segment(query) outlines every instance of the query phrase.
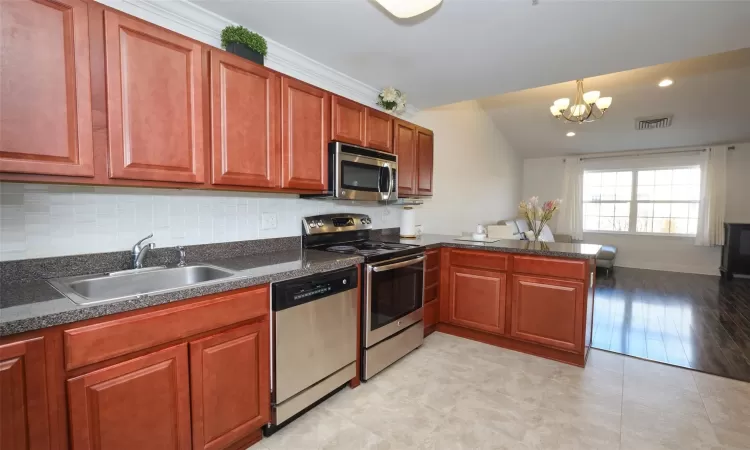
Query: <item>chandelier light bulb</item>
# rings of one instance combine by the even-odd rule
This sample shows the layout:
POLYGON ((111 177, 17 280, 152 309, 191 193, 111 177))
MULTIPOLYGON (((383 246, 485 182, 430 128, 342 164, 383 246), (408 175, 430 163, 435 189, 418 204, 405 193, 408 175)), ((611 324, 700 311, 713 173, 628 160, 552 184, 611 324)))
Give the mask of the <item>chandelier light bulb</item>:
POLYGON ((658 83, 659 87, 667 87, 672 85, 674 81, 668 78, 666 78, 662 80, 658 83))
POLYGON ((400 19, 404 19, 416 16, 424 13, 438 6, 443 0, 376 0, 381 6, 394 16, 400 19))
POLYGON ((607 109, 611 106, 612 101, 612 97, 600 97, 596 102, 596 106, 602 111, 606 110, 607 109))
POLYGON ((584 93, 583 98, 584 102, 590 105, 595 103, 600 97, 600 91, 591 91, 584 93))
POLYGON ((558 110, 563 110, 567 109, 570 103, 570 99, 566 98, 562 98, 560 99, 559 99, 554 102, 554 106, 558 108, 558 110))
POLYGON ((572 137, 576 135, 576 133, 571 131, 569 132, 567 132, 566 136, 568 137, 572 137))
POLYGON ((577 117, 583 116, 586 112, 586 108, 587 108, 585 104, 577 104, 571 107, 571 112, 572 116, 577 117))
POLYGON ((558 107, 554 105, 550 107, 550 110, 553 115, 553 116, 557 117, 561 115, 562 113, 562 111, 561 110, 557 108, 558 107))

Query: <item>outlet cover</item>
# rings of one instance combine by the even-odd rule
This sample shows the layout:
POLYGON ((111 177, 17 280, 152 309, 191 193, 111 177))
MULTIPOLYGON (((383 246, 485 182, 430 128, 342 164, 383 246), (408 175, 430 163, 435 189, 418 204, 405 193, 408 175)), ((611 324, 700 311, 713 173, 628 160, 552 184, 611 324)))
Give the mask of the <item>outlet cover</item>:
POLYGON ((272 229, 277 229, 277 215, 274 213, 262 213, 261 220, 261 228, 265 230, 272 229))

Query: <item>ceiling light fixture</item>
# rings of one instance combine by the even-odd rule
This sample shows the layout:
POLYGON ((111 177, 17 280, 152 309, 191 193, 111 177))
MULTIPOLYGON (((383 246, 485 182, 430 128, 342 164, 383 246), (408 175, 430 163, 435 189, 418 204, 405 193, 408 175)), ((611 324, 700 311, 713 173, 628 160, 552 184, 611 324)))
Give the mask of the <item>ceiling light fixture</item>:
POLYGON ((410 18, 424 13, 438 6, 443 0, 374 0, 378 3, 390 13, 397 18, 402 19, 410 18))
POLYGON ((576 133, 571 131, 572 132, 569 132, 565 135, 568 137, 572 137, 576 135, 576 133))
POLYGON ((673 80, 668 78, 664 78, 666 79, 661 80, 658 85, 660 87, 667 87, 672 85, 673 84, 673 80))
MULTIPOLYGON (((555 118, 571 123, 581 123, 592 122, 602 117, 604 113, 611 105, 612 101, 612 97, 601 97, 600 91, 592 91, 584 92, 583 84, 583 80, 576 80, 577 90, 572 106, 569 98, 563 98, 556 100, 550 108, 550 111, 555 118)), ((568 133, 568 136, 572 136, 573 134, 568 133)))

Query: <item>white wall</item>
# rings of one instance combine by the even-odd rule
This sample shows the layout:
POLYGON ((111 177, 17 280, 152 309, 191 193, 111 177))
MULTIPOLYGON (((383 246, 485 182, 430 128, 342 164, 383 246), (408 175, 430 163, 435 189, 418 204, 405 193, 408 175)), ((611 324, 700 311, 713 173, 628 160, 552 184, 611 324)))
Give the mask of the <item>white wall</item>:
MULTIPOLYGON (((696 246, 693 238, 625 235, 598 233, 584 233, 584 241, 593 243, 613 245, 617 247, 618 251, 615 265, 623 267, 630 267, 717 275, 720 262, 720 248, 696 246)), ((727 194, 726 221, 750 222, 750 201, 747 196, 750 191, 750 143, 736 145, 734 150, 728 152, 727 194)), ((538 195, 543 199, 559 198, 562 194, 563 172, 562 158, 537 158, 523 160, 523 198, 538 195)), ((550 227, 554 230, 556 224, 553 220, 550 227)))
POLYGON ((395 207, 353 205, 349 202, 300 199, 295 195, 131 188, 0 183, 0 260, 9 260, 111 251, 128 250, 139 239, 153 232, 157 247, 176 246, 293 236, 301 235, 301 218, 310 215, 340 212, 354 212, 371 215, 374 228, 399 227, 401 211, 395 207), (263 213, 276 214, 278 227, 272 229, 262 229, 261 218, 263 213))
POLYGON ((411 120, 434 131, 434 188, 433 197, 417 210, 417 223, 423 225, 425 233, 435 233, 459 235, 463 232, 473 231, 478 223, 487 224, 516 216, 517 205, 520 200, 522 161, 486 113, 475 100, 421 111, 411 120))

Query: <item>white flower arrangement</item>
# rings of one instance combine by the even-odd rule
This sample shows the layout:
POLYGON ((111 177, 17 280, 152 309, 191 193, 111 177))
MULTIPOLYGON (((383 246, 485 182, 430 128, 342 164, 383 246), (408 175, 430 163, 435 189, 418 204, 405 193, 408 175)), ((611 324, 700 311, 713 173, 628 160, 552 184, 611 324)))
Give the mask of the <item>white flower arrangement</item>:
POLYGON ((392 87, 388 87, 383 89, 378 96, 377 104, 392 113, 399 114, 405 110, 406 106, 406 95, 399 90, 392 87))

